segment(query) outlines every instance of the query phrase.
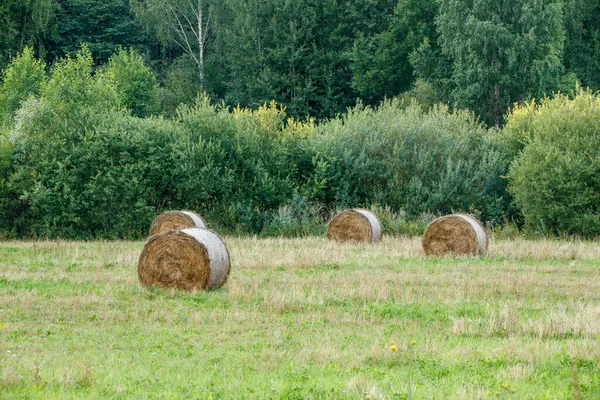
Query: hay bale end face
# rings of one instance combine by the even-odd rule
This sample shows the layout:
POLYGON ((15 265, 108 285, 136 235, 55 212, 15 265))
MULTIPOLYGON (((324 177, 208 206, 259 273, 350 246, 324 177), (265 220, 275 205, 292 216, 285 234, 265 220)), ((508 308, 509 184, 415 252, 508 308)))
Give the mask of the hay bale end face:
POLYGON ((338 214, 329 222, 327 232, 327 238, 340 242, 354 241, 355 242, 378 242, 382 234, 382 227, 380 222, 376 216, 370 211, 362 209, 346 210, 338 214))
POLYGON ((422 240, 422 244, 425 254, 437 256, 449 254, 462 255, 483 255, 487 251, 488 241, 486 234, 481 223, 475 218, 469 215, 463 214, 453 214, 438 218, 430 223, 425 230, 422 240))
POLYGON ((161 232, 172 229, 177 230, 196 227, 199 228, 206 228, 206 225, 203 219, 196 213, 189 211, 165 211, 154 219, 150 227, 149 236, 155 235, 161 232))
POLYGON ((138 262, 138 276, 141 284, 148 287, 153 286, 182 289, 192 291, 210 288, 219 288, 226 282, 230 269, 230 261, 229 254, 225 245, 218 235, 209 230, 201 228, 191 228, 182 230, 171 230, 160 233, 149 238, 143 249, 138 262))

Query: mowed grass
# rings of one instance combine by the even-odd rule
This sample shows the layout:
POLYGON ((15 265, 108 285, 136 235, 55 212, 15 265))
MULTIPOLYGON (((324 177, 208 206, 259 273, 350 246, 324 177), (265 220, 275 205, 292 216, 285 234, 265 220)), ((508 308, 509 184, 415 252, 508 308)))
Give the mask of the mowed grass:
POLYGON ((537 399, 600 398, 600 242, 524 241, 491 241, 489 255, 479 258, 427 258, 422 254, 419 238, 385 238, 382 243, 371 245, 340 245, 321 238, 281 239, 224 238, 232 256, 232 271, 227 285, 219 290, 195 293, 141 288, 137 279, 137 261, 143 242, 0 242, 0 398, 120 398, 277 399, 312 398, 351 399, 492 398, 537 399))

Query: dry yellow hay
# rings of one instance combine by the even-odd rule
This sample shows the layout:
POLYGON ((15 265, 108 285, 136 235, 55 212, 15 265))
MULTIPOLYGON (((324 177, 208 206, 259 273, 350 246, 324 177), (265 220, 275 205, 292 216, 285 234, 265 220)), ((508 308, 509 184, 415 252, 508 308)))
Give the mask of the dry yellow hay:
POLYGON ((483 255, 487 250, 488 242, 486 234, 480 222, 475 218, 469 215, 463 214, 453 214, 441 217, 431 222, 426 229, 422 239, 422 245, 424 250, 427 255, 444 255, 450 253, 458 255, 483 255))
POLYGON ((165 211, 154 219, 150 227, 149 236, 155 235, 164 231, 173 229, 178 230, 197 227, 200 228, 206 228, 206 225, 203 219, 196 213, 189 211, 165 211))
POLYGON ((225 245, 218 235, 211 231, 203 228, 190 228, 181 230, 169 230, 150 237, 144 246, 138 262, 138 276, 142 285, 181 289, 191 291, 209 288, 219 288, 226 282, 230 269, 230 261, 229 254, 225 245))
POLYGON ((328 223, 327 238, 342 242, 350 241, 361 242, 377 242, 381 239, 382 231, 381 224, 377 217, 370 211, 362 209, 349 209, 338 214, 328 223))

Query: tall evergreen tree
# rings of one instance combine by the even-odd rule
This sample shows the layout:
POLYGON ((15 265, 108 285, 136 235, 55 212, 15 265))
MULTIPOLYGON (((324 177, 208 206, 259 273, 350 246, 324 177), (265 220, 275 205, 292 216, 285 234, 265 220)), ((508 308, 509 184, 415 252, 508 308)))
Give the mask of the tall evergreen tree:
POLYGON ((564 20, 566 33, 566 37, 564 57, 564 64, 567 71, 573 73, 581 81, 584 86, 588 86, 595 90, 600 90, 600 1, 596 0, 565 0, 564 20))
POLYGON ((109 57, 121 47, 143 47, 145 39, 143 29, 129 8, 129 0, 60 0, 60 11, 57 16, 58 28, 58 39, 52 43, 52 51, 51 58, 61 57, 66 54, 74 54, 82 43, 86 43, 91 51, 96 64, 102 64, 108 61, 109 57))
POLYGON ((409 89, 414 80, 413 68, 410 63, 409 58, 410 54, 427 38, 435 36, 435 29, 434 20, 439 6, 435 0, 399 0, 392 14, 387 9, 386 12, 390 17, 387 28, 383 31, 371 37, 362 36, 355 41, 351 54, 352 86, 366 102, 372 104, 380 102, 384 97, 392 97, 409 89))
POLYGON ((229 20, 220 27, 216 35, 216 51, 220 58, 221 71, 227 71, 225 97, 228 103, 255 106, 273 99, 287 106, 288 114, 302 117, 310 114, 317 117, 329 117, 345 111, 347 107, 354 105, 359 94, 352 86, 351 50, 356 39, 360 37, 371 37, 385 30, 393 13, 396 0, 370 0, 366 6, 364 1, 310 0, 301 2, 291 1, 266 0, 260 1, 250 0, 245 2, 231 1, 229 20))

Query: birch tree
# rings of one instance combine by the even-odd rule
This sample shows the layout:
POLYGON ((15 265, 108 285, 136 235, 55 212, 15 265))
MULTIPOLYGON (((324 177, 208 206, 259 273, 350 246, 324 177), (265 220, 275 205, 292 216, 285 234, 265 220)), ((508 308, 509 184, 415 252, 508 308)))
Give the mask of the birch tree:
POLYGON ((166 44, 174 44, 193 60, 196 65, 201 87, 204 91, 206 79, 205 72, 207 46, 213 36, 213 17, 214 5, 212 0, 131 0, 132 8, 138 17, 145 23, 148 30, 155 31, 158 38, 166 44))

